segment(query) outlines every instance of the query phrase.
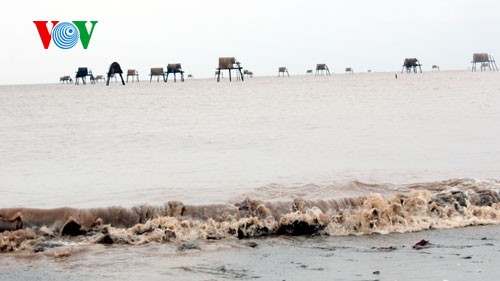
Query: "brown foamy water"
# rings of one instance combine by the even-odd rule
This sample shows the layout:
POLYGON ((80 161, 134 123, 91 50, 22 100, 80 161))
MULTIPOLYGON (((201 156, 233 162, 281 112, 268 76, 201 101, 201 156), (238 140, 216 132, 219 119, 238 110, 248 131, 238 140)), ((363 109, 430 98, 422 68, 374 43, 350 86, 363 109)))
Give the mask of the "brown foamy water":
MULTIPOLYGON (((406 233, 416 231, 500 223, 499 145, 496 138, 500 133, 500 82, 498 73, 434 72, 415 75, 400 75, 397 80, 392 73, 337 75, 329 77, 300 76, 287 78, 263 77, 235 83, 194 80, 173 84, 141 82, 126 85, 37 85, 0 87, 0 165, 1 169, 0 202, 0 249, 4 255, 40 259, 37 264, 50 264, 56 259, 78 256, 88 259, 90 253, 116 259, 125 251, 136 251, 139 257, 150 251, 166 251, 168 255, 195 255, 200 251, 232 253, 241 246, 240 239, 275 239, 299 235, 327 237, 368 234, 406 233), (108 254, 102 244, 114 249, 108 254)), ((199 272, 190 276, 195 278, 252 279, 262 275, 234 269, 190 264, 176 266, 177 271, 199 272)), ((109 263, 102 268, 100 278, 120 263, 109 263)), ((322 242, 315 240, 299 242, 307 248, 322 242)), ((280 250, 287 253, 286 244, 280 241, 280 250)), ((160 280, 161 269, 151 274, 160 280)), ((125 261, 128 267, 143 267, 125 261)))

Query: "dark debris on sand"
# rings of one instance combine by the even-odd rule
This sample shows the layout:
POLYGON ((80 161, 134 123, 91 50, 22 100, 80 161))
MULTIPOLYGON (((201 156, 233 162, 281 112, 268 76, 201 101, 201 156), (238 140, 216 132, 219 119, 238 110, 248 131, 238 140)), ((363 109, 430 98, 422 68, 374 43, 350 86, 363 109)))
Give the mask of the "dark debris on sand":
POLYGON ((429 248, 431 245, 428 240, 423 239, 421 240, 412 246, 412 248, 418 250, 426 248, 429 248))

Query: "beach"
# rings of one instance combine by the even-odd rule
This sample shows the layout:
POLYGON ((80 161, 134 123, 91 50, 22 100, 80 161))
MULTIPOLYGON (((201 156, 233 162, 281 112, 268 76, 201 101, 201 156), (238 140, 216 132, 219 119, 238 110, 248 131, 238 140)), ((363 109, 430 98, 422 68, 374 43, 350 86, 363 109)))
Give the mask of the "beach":
POLYGON ((500 83, 498 72, 438 71, 414 74, 376 73, 335 74, 331 76, 254 77, 238 82, 192 79, 175 83, 150 82, 79 85, 56 84, 0 86, 0 165, 1 169, 0 212, 2 280, 93 280, 97 279, 204 280, 260 279, 275 280, 494 280, 500 271, 493 266, 499 262, 500 184, 500 146, 497 138, 500 134, 500 83), (423 239, 430 242, 422 248, 411 247, 423 239))
POLYGON ((445 230, 437 230, 415 233, 377 235, 362 237, 308 237, 270 238, 219 243, 201 243, 197 249, 180 250, 171 244, 152 244, 131 247, 99 245, 90 250, 82 250, 70 256, 57 257, 42 255, 26 257, 2 257, 0 268, 2 272, 1 280, 115 280, 119 279, 126 280, 146 279, 151 280, 440 280, 496 280, 498 275, 499 243, 498 226, 477 227, 445 230), (429 239, 429 247, 419 250, 412 249, 412 245, 424 238, 429 239))

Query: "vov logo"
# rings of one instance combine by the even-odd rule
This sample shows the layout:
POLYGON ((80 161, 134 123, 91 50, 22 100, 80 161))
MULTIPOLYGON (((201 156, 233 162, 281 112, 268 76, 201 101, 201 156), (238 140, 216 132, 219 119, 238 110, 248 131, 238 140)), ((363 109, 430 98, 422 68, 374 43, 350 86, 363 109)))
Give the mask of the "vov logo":
POLYGON ((52 21, 52 28, 50 32, 47 27, 48 21, 33 21, 37 28, 40 38, 45 49, 48 49, 52 39, 56 46, 62 49, 68 49, 73 48, 77 43, 79 39, 84 49, 87 49, 95 27, 98 21, 90 21, 91 25, 90 33, 87 29, 86 25, 87 21, 78 21, 66 22, 52 21))

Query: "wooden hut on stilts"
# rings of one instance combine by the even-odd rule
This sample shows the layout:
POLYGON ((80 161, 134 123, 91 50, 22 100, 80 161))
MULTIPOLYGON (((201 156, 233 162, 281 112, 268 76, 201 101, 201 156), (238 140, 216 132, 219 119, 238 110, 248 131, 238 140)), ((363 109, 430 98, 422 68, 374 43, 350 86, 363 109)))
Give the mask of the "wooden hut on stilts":
POLYGON ((170 73, 174 74, 174 82, 176 82, 176 75, 178 72, 181 76, 181 81, 184 82, 184 71, 183 71, 180 63, 176 63, 172 64, 168 64, 167 67, 166 77, 163 81, 168 82, 168 77, 170 73))
POLYGON ((316 69, 316 75, 331 75, 328 67, 326 64, 317 64, 316 69))
POLYGON ((480 65, 480 71, 485 71, 487 67, 490 71, 494 70, 498 71, 498 68, 496 64, 495 60, 492 56, 487 53, 474 53, 473 56, 472 66, 472 70, 473 72, 477 70, 476 65, 478 62, 480 65))
POLYGON ((122 85, 125 85, 125 82, 122 75, 123 72, 119 63, 115 62, 113 62, 110 66, 109 70, 107 74, 106 86, 109 86, 109 82, 111 77, 116 74, 119 74, 120 77, 122 82, 122 85))
POLYGON ((64 76, 61 76, 59 81, 61 82, 59 83, 65 83, 69 84, 74 82, 73 81, 72 78, 68 75, 64 76))
POLYGON ((132 76, 132 82, 134 82, 136 78, 138 83, 139 81, 139 72, 135 69, 128 69, 127 71, 127 75, 126 82, 128 83, 129 76, 132 76))
POLYGON ((412 72, 417 73, 417 68, 419 69, 420 73, 422 73, 421 64, 417 58, 405 58, 402 69, 401 74, 406 69, 407 74, 412 72))
POLYGON ((243 72, 244 76, 252 78, 253 76, 253 72, 249 70, 244 70, 243 72))
POLYGON ((83 84, 85 85, 86 83, 86 77, 88 76, 93 77, 92 71, 90 70, 86 67, 79 67, 76 73, 75 80, 75 85, 77 85, 79 84, 79 80, 77 79, 81 79, 83 84))
POLYGON ((222 70, 228 70, 229 72, 229 79, 231 82, 231 70, 236 70, 238 76, 236 77, 241 77, 241 80, 244 81, 244 76, 240 62, 236 61, 235 57, 219 57, 219 66, 216 70, 217 78, 217 82, 221 81, 220 80, 220 77, 222 70), (238 74, 239 71, 239 76, 238 74))
POLYGON ((166 73, 165 75, 164 68, 162 67, 154 67, 150 69, 150 83, 155 75, 157 78, 157 82, 159 82, 160 77, 162 77, 164 82, 165 82, 166 78, 166 73))
POLYGON ((284 77, 285 72, 289 78, 289 76, 290 76, 288 71, 286 67, 279 67, 278 75, 279 76, 277 77, 282 76, 284 77))

